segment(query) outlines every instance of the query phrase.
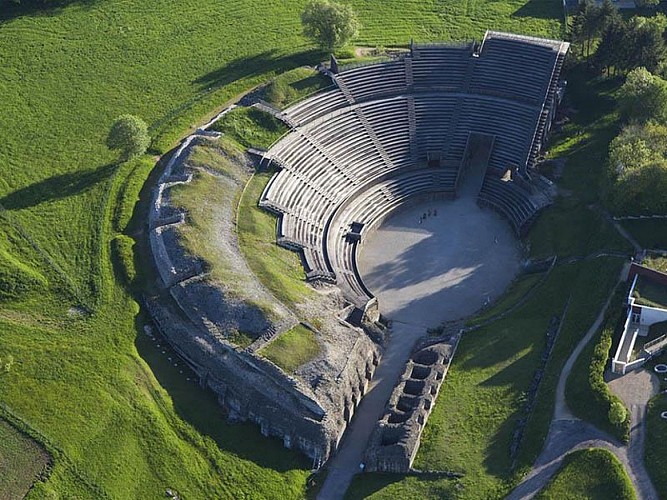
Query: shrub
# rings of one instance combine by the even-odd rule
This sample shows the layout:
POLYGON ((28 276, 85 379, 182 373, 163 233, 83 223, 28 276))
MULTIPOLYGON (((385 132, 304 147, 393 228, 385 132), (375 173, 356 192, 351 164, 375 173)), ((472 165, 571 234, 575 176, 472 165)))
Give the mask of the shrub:
POLYGON ((616 426, 620 426, 626 421, 627 417, 627 411, 624 405, 618 401, 613 401, 610 406, 608 414, 608 418, 612 425, 616 426))

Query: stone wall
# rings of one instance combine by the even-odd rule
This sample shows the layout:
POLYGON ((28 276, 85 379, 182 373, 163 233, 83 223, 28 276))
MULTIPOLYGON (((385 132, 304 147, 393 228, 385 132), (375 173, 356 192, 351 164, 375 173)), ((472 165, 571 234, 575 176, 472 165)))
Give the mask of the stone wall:
POLYGON ((364 459, 365 471, 376 472, 406 473, 410 470, 418 449, 421 435, 434 405, 459 339, 458 335, 454 336, 446 343, 440 343, 416 350, 411 357, 389 400, 383 417, 378 421, 369 441, 364 459))
MULTIPOLYGON (((229 342, 231 333, 240 331, 261 338, 269 334, 278 336, 298 323, 297 316, 281 304, 258 284, 244 262, 238 262, 235 268, 242 268, 248 285, 247 295, 241 296, 226 289, 225 284, 209 280, 206 263, 182 248, 177 226, 188 223, 186 215, 170 202, 170 187, 192 181, 192 171, 185 165, 190 148, 209 138, 196 134, 187 139, 166 167, 154 191, 148 224, 150 248, 164 289, 169 292, 158 298, 147 298, 145 303, 161 334, 198 376, 202 384, 214 391, 231 421, 249 421, 258 424, 263 435, 281 438, 286 447, 299 450, 312 459, 315 465, 323 463, 336 447, 366 390, 380 358, 381 349, 362 328, 357 328, 337 318, 343 299, 333 290, 298 311, 301 317, 312 317, 313 311, 330 318, 315 331, 322 353, 292 374, 288 374, 270 361, 256 354, 256 349, 243 349, 229 342)), ((228 241, 229 248, 236 252, 237 241, 228 241)))

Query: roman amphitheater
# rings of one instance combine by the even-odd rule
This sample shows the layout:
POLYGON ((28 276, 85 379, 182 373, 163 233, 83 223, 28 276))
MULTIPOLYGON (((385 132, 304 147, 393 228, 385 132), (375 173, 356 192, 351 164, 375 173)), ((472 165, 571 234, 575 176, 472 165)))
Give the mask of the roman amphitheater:
POLYGON ((220 219, 220 242, 240 277, 238 283, 223 283, 211 277, 201 259, 185 251, 178 238, 178 226, 187 223, 187 216, 172 203, 172 191, 193 178, 187 159, 188 149, 202 140, 212 142, 220 135, 203 129, 189 139, 166 168, 154 190, 150 224, 150 244, 163 292, 145 301, 160 332, 218 398, 232 420, 256 422, 265 436, 275 436, 312 459, 314 469, 342 454, 350 462, 363 463, 366 470, 401 472, 410 470, 424 428, 462 333, 462 320, 499 298, 520 269, 524 254, 519 240, 551 200, 555 186, 533 169, 545 143, 563 90, 560 73, 569 43, 489 31, 481 42, 417 45, 387 62, 340 67, 335 59, 318 69, 332 81, 329 87, 280 111, 262 102, 249 103, 285 122, 290 131, 266 151, 253 150, 237 161, 240 178, 224 180, 235 190, 253 169, 276 171, 258 200, 259 206, 277 215, 276 244, 299 253, 306 279, 316 293, 297 305, 280 303, 251 273, 237 248, 232 210, 220 219), (264 349, 299 325, 316 336, 320 354, 292 371, 282 369, 262 354, 264 349), (245 346, 235 341, 238 331, 252 338, 245 346), (350 421, 351 438, 341 441, 350 421))

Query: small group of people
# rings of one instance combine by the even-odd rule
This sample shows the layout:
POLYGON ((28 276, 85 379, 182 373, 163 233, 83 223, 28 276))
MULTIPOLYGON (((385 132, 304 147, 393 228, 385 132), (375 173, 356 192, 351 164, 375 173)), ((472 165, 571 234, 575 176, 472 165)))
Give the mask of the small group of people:
POLYGON ((437 209, 432 209, 434 210, 429 209, 429 210, 421 215, 418 222, 419 222, 420 225, 427 217, 436 216, 437 216, 437 209))

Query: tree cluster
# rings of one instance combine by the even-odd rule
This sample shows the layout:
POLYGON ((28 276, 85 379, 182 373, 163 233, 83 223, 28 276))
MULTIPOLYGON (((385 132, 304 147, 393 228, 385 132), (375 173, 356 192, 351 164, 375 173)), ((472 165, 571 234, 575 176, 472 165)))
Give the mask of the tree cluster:
POLYGON ((625 73, 639 67, 643 67, 653 72, 662 67, 667 53, 666 39, 667 17, 661 14, 650 17, 633 16, 628 19, 623 18, 610 0, 606 0, 600 5, 591 0, 583 0, 579 4, 572 19, 571 30, 571 37, 573 45, 578 48, 581 55, 590 59, 593 65, 608 74, 625 73))
POLYGON ((621 115, 626 123, 621 132, 610 144, 608 172, 609 182, 608 198, 611 206, 619 213, 646 214, 667 213, 667 81, 643 68, 637 68, 628 74, 626 81, 619 91, 619 103, 621 115))

